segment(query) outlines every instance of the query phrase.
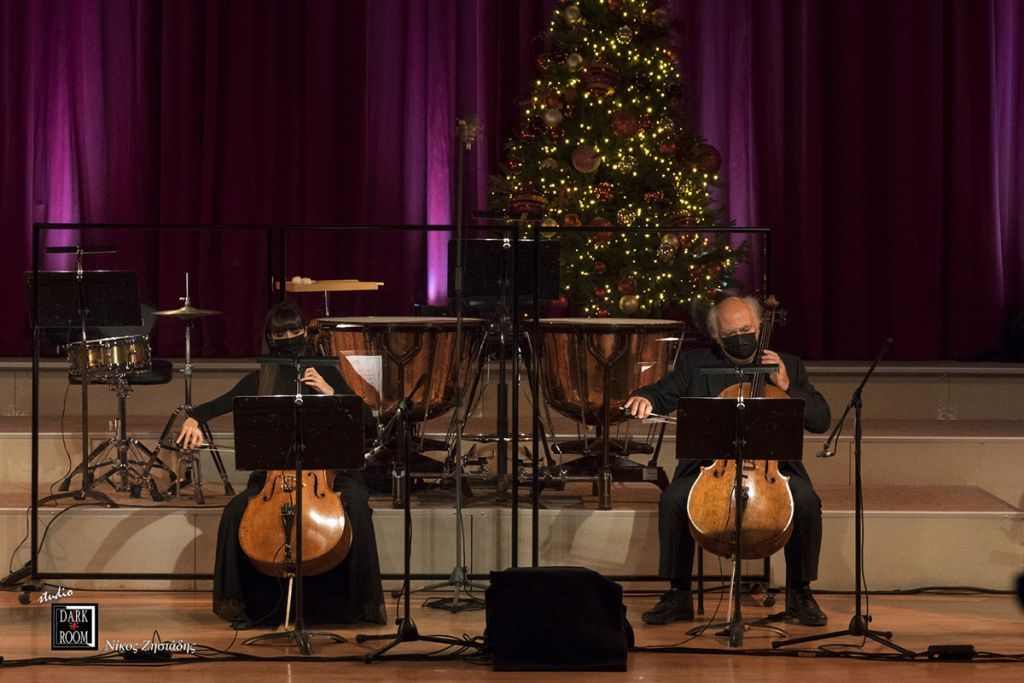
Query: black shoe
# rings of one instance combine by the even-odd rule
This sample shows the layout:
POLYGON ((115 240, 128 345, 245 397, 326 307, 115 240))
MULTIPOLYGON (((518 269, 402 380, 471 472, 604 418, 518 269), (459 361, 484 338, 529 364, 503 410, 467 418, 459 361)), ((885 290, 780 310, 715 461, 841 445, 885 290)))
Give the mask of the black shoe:
POLYGON ((662 625, 678 621, 686 621, 693 620, 694 614, 692 592, 688 590, 673 588, 663 594, 658 604, 648 611, 642 614, 642 619, 646 624, 662 625))
POLYGON ((787 587, 786 598, 786 617, 803 625, 812 626, 825 626, 828 622, 828 617, 820 608, 813 596, 808 586, 793 588, 787 587))

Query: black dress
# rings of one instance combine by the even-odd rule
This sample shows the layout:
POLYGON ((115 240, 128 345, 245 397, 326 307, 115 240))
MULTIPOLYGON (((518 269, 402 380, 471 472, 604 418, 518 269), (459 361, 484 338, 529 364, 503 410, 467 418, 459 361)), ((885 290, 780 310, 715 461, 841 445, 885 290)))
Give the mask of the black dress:
MULTIPOLYGON (((352 547, 345 560, 328 572, 303 578, 304 621, 308 624, 386 623, 381 577, 368 491, 360 471, 339 471, 334 481, 333 489, 341 494, 353 536, 352 547)), ((218 530, 214 574, 213 611, 228 621, 248 621, 263 626, 273 626, 284 621, 287 581, 260 573, 244 553, 238 541, 238 530, 249 498, 259 493, 266 479, 266 472, 258 471, 251 474, 246 488, 225 506, 218 530)), ((258 395, 258 373, 254 372, 245 376, 223 396, 194 408, 190 415, 202 423, 229 411, 236 396, 258 395)), ((278 366, 274 394, 294 393, 295 370, 289 366, 278 366)), ((353 394, 335 367, 320 368, 320 373, 337 394, 353 394)), ((364 406, 364 421, 371 430, 374 423, 369 409, 364 406)), ((304 393, 315 393, 303 386, 304 393)))

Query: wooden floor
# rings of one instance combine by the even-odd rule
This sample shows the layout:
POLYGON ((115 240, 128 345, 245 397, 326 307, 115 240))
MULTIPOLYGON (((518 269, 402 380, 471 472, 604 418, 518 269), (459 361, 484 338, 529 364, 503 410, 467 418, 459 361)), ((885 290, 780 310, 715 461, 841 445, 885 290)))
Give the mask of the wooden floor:
MULTIPOLYGON (((19 605, 17 592, 0 592, 0 681, 102 681, 171 676, 177 681, 218 680, 249 675, 264 681, 319 680, 558 680, 565 675, 537 673, 493 673, 488 665, 463 661, 382 661, 369 665, 354 661, 257 661, 201 662, 141 669, 122 665, 113 670, 100 665, 78 666, 39 665, 22 668, 11 666, 21 659, 70 655, 50 650, 50 605, 38 603, 39 593, 30 605, 19 605)), ((678 680, 685 677, 701 680, 835 680, 898 679, 1024 680, 1024 663, 904 663, 813 657, 811 647, 827 644, 832 649, 869 653, 893 652, 871 640, 862 646, 859 638, 843 637, 808 646, 807 656, 743 656, 729 649, 724 639, 707 635, 686 642, 687 647, 716 649, 721 654, 631 652, 627 674, 587 674, 597 680, 678 680)), ((874 596, 870 602, 875 628, 893 631, 895 643, 915 652, 924 651, 931 644, 972 644, 979 651, 1021 655, 1024 651, 1024 614, 1010 595, 917 595, 913 596, 874 596)), ((61 602, 91 602, 99 604, 100 654, 108 641, 142 644, 157 630, 162 641, 178 641, 258 657, 298 656, 293 649, 277 646, 243 646, 240 641, 259 631, 234 632, 209 611, 210 597, 207 593, 77 591, 61 602)), ((414 603, 413 617, 423 634, 482 635, 484 612, 451 613, 424 608, 420 597, 414 603)), ((657 595, 627 595, 628 615, 635 628, 638 647, 674 645, 684 640, 689 624, 654 627, 643 624, 638 616, 656 601, 657 595)), ((375 645, 353 643, 356 632, 393 633, 394 626, 363 629, 344 627, 331 629, 351 640, 347 644, 316 644, 316 654, 325 657, 358 657, 373 650, 375 645)), ((844 629, 854 608, 852 596, 822 595, 819 600, 831 619, 830 629, 844 629)), ((751 630, 745 636, 745 649, 769 649, 776 634, 751 630)), ((393 652, 406 655, 436 648, 421 642, 400 644, 393 652)), ((745 605, 745 618, 767 616, 776 609, 745 605)), ((781 624, 794 637, 828 630, 781 624)), ((713 612, 719 598, 712 597, 707 607, 713 612)))

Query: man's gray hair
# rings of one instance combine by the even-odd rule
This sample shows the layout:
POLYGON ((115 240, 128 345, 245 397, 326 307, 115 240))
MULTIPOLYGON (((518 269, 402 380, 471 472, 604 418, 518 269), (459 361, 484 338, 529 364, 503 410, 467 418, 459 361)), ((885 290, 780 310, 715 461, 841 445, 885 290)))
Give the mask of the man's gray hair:
POLYGON ((762 306, 760 302, 756 297, 750 296, 731 296, 723 299, 710 309, 707 315, 707 326, 709 336, 713 339, 718 339, 719 333, 718 308, 726 301, 730 299, 736 299, 742 302, 748 306, 753 314, 756 321, 760 322, 762 318, 762 306))

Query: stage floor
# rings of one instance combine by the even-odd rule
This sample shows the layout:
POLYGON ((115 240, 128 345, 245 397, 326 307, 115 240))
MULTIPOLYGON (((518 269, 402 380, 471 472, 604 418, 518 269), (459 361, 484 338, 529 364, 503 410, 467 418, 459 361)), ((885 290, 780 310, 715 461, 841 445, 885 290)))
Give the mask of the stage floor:
MULTIPOLYGON (((0 657, 0 680, 34 681, 73 680, 82 682, 165 676, 179 681, 216 680, 249 675, 264 681, 319 680, 558 680, 566 675, 554 673, 493 673, 489 665, 464 661, 382 661, 369 665, 354 661, 214 661, 148 667, 146 672, 120 665, 114 670, 103 665, 76 666, 74 673, 60 665, 12 667, 19 660, 38 657, 76 657, 83 653, 53 652, 50 647, 51 606, 39 603, 37 592, 29 605, 20 605, 17 591, 0 592, 0 657)), ((803 649, 804 656, 744 656, 728 649, 726 639, 707 635, 686 642, 685 647, 708 649, 716 652, 690 653, 631 652, 627 673, 587 674, 598 680, 678 680, 684 677, 722 681, 741 680, 902 679, 1023 680, 1022 663, 885 662, 820 657, 824 650, 803 649)), ((870 601, 874 627, 892 631, 896 644, 919 653, 934 644, 972 644, 977 651, 1008 654, 1024 652, 1024 615, 1012 595, 875 595, 870 601)), ((142 644, 158 631, 161 641, 205 646, 254 657, 299 656, 294 649, 277 646, 242 646, 241 641, 262 631, 235 632, 210 612, 210 595, 204 592, 76 591, 62 603, 97 603, 99 611, 99 653, 108 652, 107 643, 142 644)), ((481 610, 456 614, 422 607, 422 594, 414 596, 413 616, 422 634, 482 635, 485 615, 481 610)), ((626 603, 639 647, 671 646, 684 641, 691 623, 654 627, 643 624, 639 615, 658 599, 655 594, 627 594, 626 603)), ((832 622, 825 630, 779 623, 793 637, 845 628, 853 611, 853 597, 848 595, 819 595, 819 600, 832 622)), ((361 629, 349 626, 331 629, 351 641, 333 646, 316 642, 317 657, 360 657, 378 645, 354 643, 355 633, 394 633, 394 626, 361 629)), ((833 651, 889 654, 891 650, 871 641, 862 647, 859 638, 842 637, 814 644, 833 651)), ((769 649, 778 636, 766 631, 747 631, 743 648, 749 650, 769 649)), ((392 652, 401 655, 428 652, 437 647, 424 643, 403 643, 392 652)), ((745 604, 743 613, 748 619, 765 616, 778 610, 745 604)), ((706 620, 719 602, 717 595, 710 595, 706 620)), ((395 616, 394 602, 389 600, 389 617, 395 616)), ((192 658, 176 655, 174 660, 192 658)))

